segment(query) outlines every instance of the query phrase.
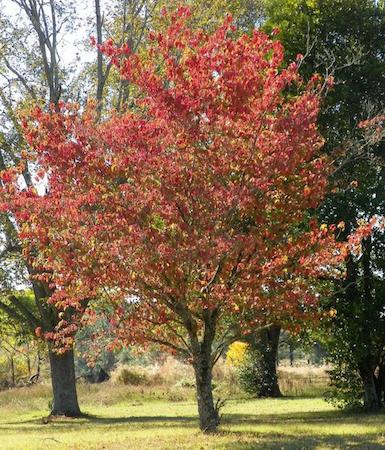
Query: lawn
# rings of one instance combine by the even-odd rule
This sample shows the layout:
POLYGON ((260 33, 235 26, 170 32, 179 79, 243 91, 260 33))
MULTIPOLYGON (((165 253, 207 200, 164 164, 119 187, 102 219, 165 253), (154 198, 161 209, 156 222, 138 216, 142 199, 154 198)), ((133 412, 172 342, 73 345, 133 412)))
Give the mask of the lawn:
POLYGON ((371 415, 342 413, 318 398, 287 398, 276 400, 246 400, 228 401, 223 410, 223 421, 218 435, 206 436, 199 432, 194 400, 174 401, 159 398, 163 395, 149 397, 148 393, 138 392, 127 395, 121 387, 117 388, 107 384, 98 386, 80 386, 80 399, 83 410, 89 416, 79 419, 58 419, 45 423, 42 419, 47 413, 49 390, 48 385, 0 392, 0 449, 7 449, 139 449, 316 449, 355 448, 374 449, 385 448, 385 414, 371 415))

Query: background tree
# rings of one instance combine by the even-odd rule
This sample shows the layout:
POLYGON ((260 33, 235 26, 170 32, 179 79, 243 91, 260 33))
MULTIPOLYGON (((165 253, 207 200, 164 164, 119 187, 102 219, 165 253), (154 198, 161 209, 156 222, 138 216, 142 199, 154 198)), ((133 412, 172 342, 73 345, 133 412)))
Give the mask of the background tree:
MULTIPOLYGON (((344 239, 357 228, 361 219, 367 220, 374 215, 382 215, 384 211, 383 184, 383 144, 362 133, 358 126, 359 122, 384 109, 385 75, 383 63, 384 52, 385 14, 384 3, 370 0, 309 1, 296 0, 285 1, 267 0, 265 4, 267 20, 264 26, 268 31, 277 25, 281 30, 279 37, 285 45, 287 59, 298 53, 305 55, 300 69, 303 74, 309 74, 317 70, 323 73, 332 73, 335 78, 335 87, 328 93, 320 115, 320 130, 326 139, 325 150, 333 155, 337 167, 330 178, 334 188, 319 212, 321 220, 330 223, 345 222, 346 228, 339 238, 344 239)), ((374 249, 381 247, 381 233, 376 233, 371 240, 363 243, 361 257, 349 256, 347 264, 347 284, 337 283, 334 300, 325 302, 325 309, 335 308, 337 315, 326 332, 335 334, 330 348, 332 361, 336 364, 336 374, 339 367, 354 367, 356 375, 350 377, 355 390, 357 376, 361 374, 362 392, 366 389, 365 406, 369 408, 379 407, 372 390, 377 379, 374 374, 380 363, 378 351, 381 332, 367 333, 369 320, 371 330, 382 329, 380 313, 382 306, 377 293, 381 291, 382 277, 377 274, 376 267, 380 262, 374 249), (370 359, 365 362, 361 359, 364 354, 370 359)))
POLYGON ((186 0, 182 2, 175 0, 170 1, 159 1, 153 18, 153 29, 162 30, 168 22, 163 18, 166 17, 165 11, 171 13, 176 11, 183 4, 190 8, 191 14, 189 21, 189 25, 194 28, 203 28, 208 31, 213 31, 220 25, 229 14, 233 16, 234 22, 240 32, 251 32, 256 26, 260 24, 264 14, 264 0, 214 0, 208 3, 201 0, 186 0))
MULTIPOLYGON (((4 32, 2 36, 2 49, 0 61, 2 88, 0 96, 2 117, 0 167, 3 172, 21 166, 20 181, 28 190, 36 188, 34 181, 35 167, 27 162, 24 155, 26 144, 22 131, 19 111, 30 102, 57 105, 65 83, 65 73, 59 66, 59 33, 65 29, 73 12, 71 2, 64 4, 53 2, 14 0, 13 4, 16 12, 17 21, 3 13, 1 19, 4 32)), ((1 218, 2 246, 1 260, 4 294, 0 300, 0 309, 13 321, 28 330, 53 331, 60 321, 59 313, 53 305, 47 302, 52 293, 52 288, 45 282, 36 278, 37 272, 24 252, 19 232, 23 225, 23 218, 17 221, 11 212, 3 209, 1 218), (27 301, 14 289, 21 286, 31 286, 34 293, 34 305, 27 301)), ((76 392, 73 351, 60 355, 54 351, 52 344, 49 344, 49 353, 53 391, 52 414, 76 415, 80 413, 76 392)))

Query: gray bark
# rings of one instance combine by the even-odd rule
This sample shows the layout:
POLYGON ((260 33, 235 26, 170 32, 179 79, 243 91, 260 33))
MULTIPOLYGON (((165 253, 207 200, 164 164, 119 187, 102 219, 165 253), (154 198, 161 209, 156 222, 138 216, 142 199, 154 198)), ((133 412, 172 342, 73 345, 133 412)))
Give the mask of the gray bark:
POLYGON ((210 356, 205 354, 201 354, 194 365, 195 376, 196 380, 196 389, 200 426, 201 430, 205 432, 215 432, 219 423, 219 417, 217 409, 215 408, 212 391, 212 366, 210 360, 210 356))
POLYGON ((57 354, 51 348, 49 351, 49 357, 51 369, 51 377, 53 393, 52 415, 62 415, 70 417, 77 417, 81 415, 77 397, 75 373, 74 360, 74 354, 72 349, 61 355, 57 354))

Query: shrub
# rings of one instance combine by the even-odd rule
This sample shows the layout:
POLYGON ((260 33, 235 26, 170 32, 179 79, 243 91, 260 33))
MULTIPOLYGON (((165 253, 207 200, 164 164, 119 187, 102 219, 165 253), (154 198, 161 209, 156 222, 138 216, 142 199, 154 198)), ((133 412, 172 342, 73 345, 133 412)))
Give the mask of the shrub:
POLYGON ((263 359, 258 351, 253 351, 249 348, 246 354, 243 362, 238 368, 238 378, 242 389, 247 393, 257 397, 264 396, 271 386, 277 382, 277 377, 276 373, 272 373, 269 367, 265 364, 265 360, 263 359))
POLYGON ((357 371, 352 363, 344 363, 346 364, 341 364, 328 371, 331 380, 330 384, 330 388, 325 394, 325 400, 341 409, 357 409, 363 406, 363 387, 362 382, 357 371))
POLYGON ((145 385, 149 384, 149 377, 144 368, 136 366, 120 366, 112 373, 112 379, 114 383, 120 384, 137 386, 140 385, 145 385))

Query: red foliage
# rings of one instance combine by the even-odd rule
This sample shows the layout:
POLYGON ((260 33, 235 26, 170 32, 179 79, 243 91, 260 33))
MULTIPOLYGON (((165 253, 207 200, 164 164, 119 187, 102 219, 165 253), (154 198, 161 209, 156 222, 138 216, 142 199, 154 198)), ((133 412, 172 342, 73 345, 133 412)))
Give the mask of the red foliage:
POLYGON ((32 156, 49 178, 49 193, 43 197, 28 191, 13 193, 13 210, 28 222, 22 232, 28 247, 42 249, 34 264, 51 270, 56 289, 54 299, 62 308, 79 307, 78 300, 106 292, 121 303, 112 322, 125 336, 170 342, 183 347, 184 335, 180 330, 188 324, 197 336, 202 328, 205 311, 218 311, 217 327, 224 330, 226 317, 237 314, 239 327, 247 333, 255 323, 301 316, 316 306, 317 293, 310 283, 321 275, 328 275, 343 257, 343 251, 335 244, 332 231, 308 221, 308 210, 317 206, 323 198, 327 184, 328 164, 318 153, 323 143, 316 126, 319 102, 314 85, 306 86, 299 77, 296 62, 283 69, 283 47, 258 30, 234 40, 230 19, 212 35, 190 30, 185 24, 186 10, 180 10, 166 33, 155 35, 148 59, 142 61, 138 56, 107 42, 102 48, 140 93, 133 107, 123 115, 114 114, 102 124, 95 125, 94 104, 81 114, 76 106, 62 105, 58 111, 44 112, 38 108, 25 125, 27 138, 33 150, 32 156))

